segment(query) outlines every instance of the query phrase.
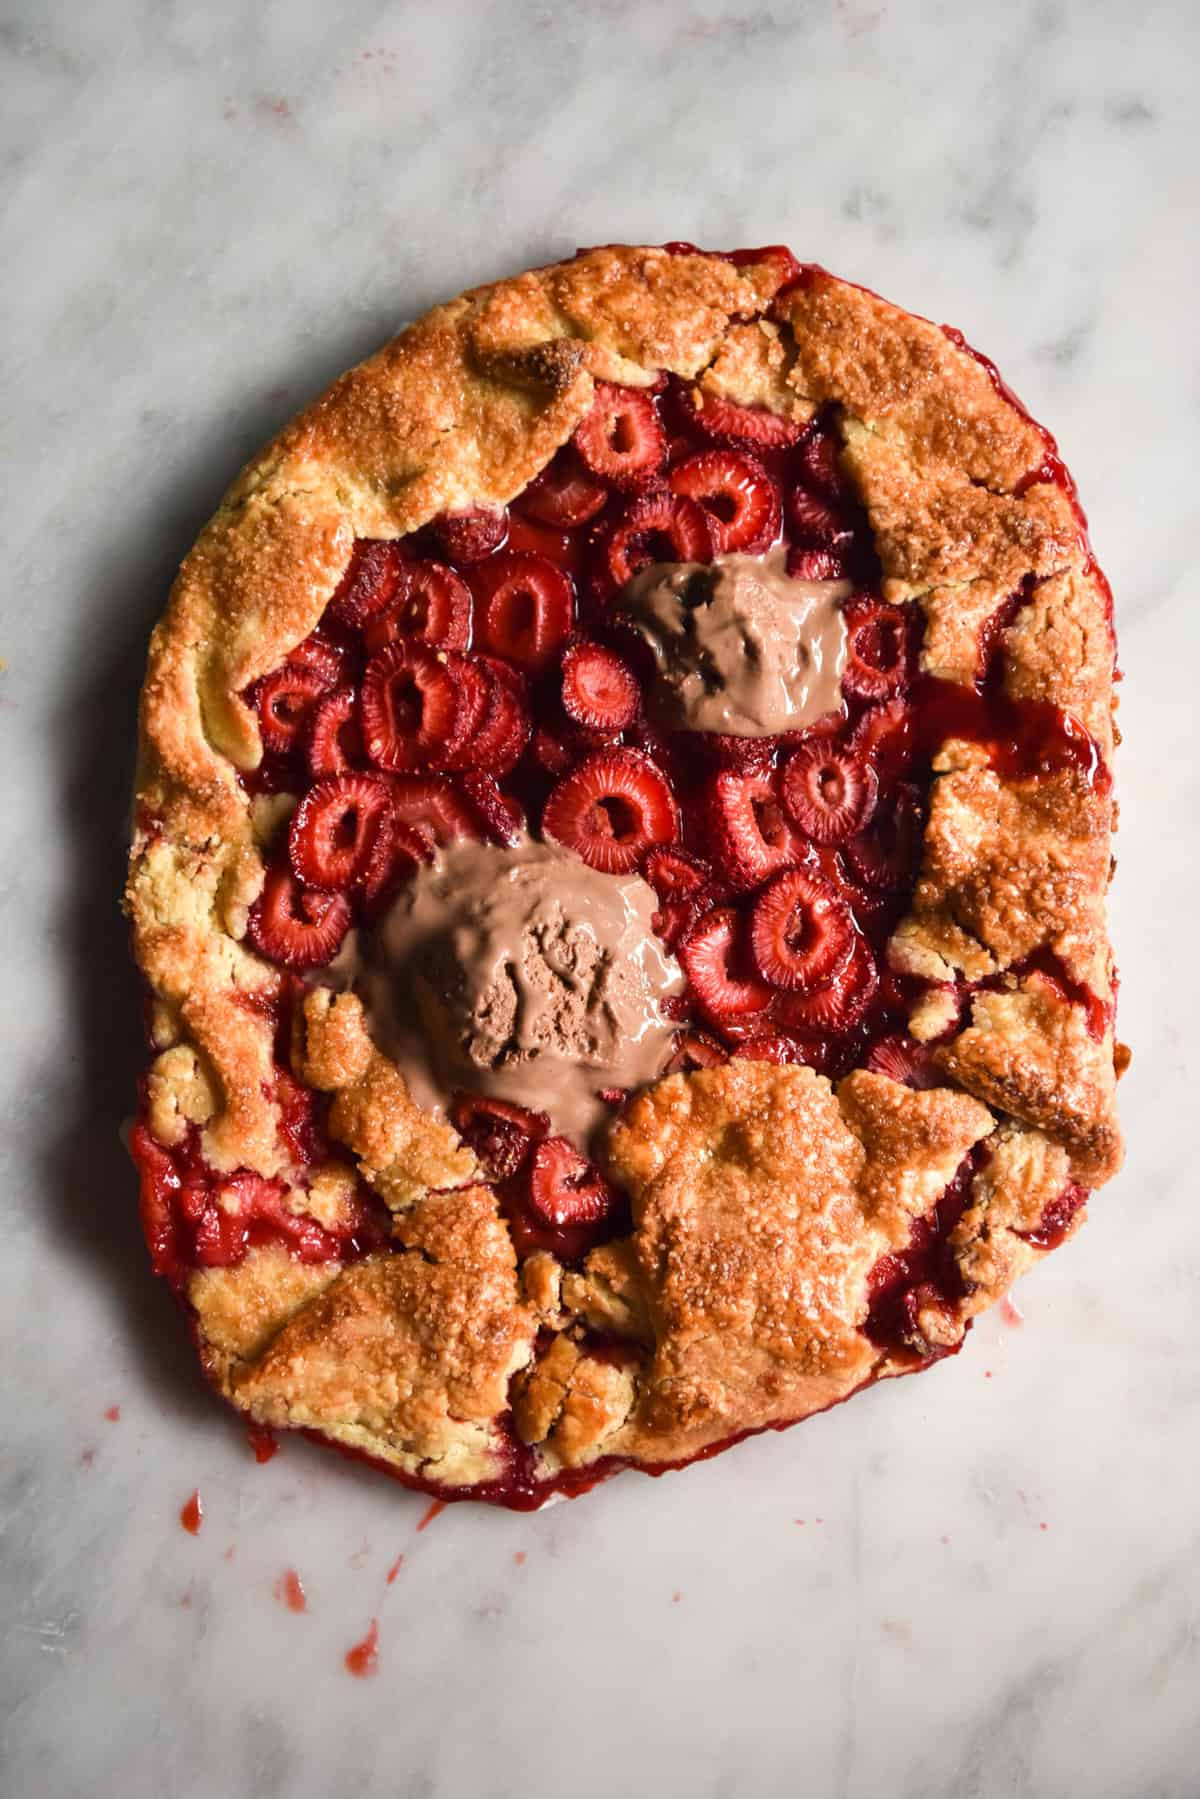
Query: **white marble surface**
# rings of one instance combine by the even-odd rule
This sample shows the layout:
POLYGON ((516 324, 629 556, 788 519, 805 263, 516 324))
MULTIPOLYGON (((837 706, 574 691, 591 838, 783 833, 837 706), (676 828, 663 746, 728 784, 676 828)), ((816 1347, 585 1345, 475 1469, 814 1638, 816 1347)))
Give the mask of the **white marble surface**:
POLYGON ((4 408, 0 915, 6 946, 0 1159, 7 1212, 2 1282, 5 1792, 31 1797, 611 1794, 1160 1798, 1200 1793, 1200 1527, 1197 1523, 1200 1220, 1189 1144, 1197 1105, 1195 716, 1200 620, 1190 592, 1198 440, 1195 72, 1200 44, 1194 0, 754 4, 369 4, 10 0, 0 7, 4 408), (179 556, 243 457, 314 389, 436 298, 589 242, 645 237, 724 245, 778 240, 969 334, 1060 436, 1116 592, 1126 678, 1115 931, 1125 979, 1121 1023, 1137 1054, 1124 1090, 1131 1156, 1081 1238, 1019 1291, 1024 1321, 986 1320, 957 1362, 663 1483, 632 1477, 531 1519, 460 1507, 418 1534, 421 1500, 298 1443, 262 1469, 196 1380, 169 1301, 151 1283, 133 1220, 134 1185, 116 1138, 139 1049, 116 900, 133 700, 145 636, 179 556), (381 1621, 378 1677, 357 1683, 341 1660, 374 1615, 381 1621), (310 1611, 293 1616, 272 1595, 286 1566, 302 1575, 310 1611), (197 1539, 179 1529, 179 1505, 198 1484, 207 1512, 197 1539))

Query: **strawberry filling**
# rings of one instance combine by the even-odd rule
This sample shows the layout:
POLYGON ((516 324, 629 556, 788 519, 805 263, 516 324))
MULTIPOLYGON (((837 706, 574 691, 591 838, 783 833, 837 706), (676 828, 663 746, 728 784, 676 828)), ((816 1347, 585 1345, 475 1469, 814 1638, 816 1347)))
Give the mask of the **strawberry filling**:
POLYGON ((615 1195, 597 1168, 563 1137, 551 1137, 538 1144, 533 1153, 529 1169, 529 1202, 538 1218, 545 1224, 556 1229, 571 1226, 593 1226, 601 1222, 613 1208, 615 1195))
POLYGON ((740 1020, 764 1011, 772 1002, 772 988, 758 976, 750 962, 743 939, 741 914, 729 906, 708 913, 691 928, 678 947, 677 955, 702 1010, 718 1024, 731 1020, 740 1020))
POLYGON ((397 541, 361 540, 355 544, 346 571, 328 604, 326 615, 333 623, 359 629, 371 618, 388 606, 396 592, 404 564, 404 554, 397 541))
POLYGON ((629 506, 622 520, 612 527, 603 545, 603 568, 614 588, 622 587, 642 569, 658 562, 710 562, 713 554, 712 537, 704 509, 695 501, 683 495, 664 492, 645 496, 629 506))
POLYGON ((465 582, 450 568, 437 562, 412 563, 404 568, 388 606, 368 619, 363 636, 367 651, 373 654, 401 637, 414 637, 434 647, 459 650, 467 649, 471 632, 471 593, 465 582))
POLYGON ((574 605, 571 584, 564 572, 544 557, 527 552, 509 551, 480 567, 473 584, 478 609, 478 629, 483 648, 533 671, 545 667, 567 638, 573 625, 574 605))
POLYGON ((773 773, 722 771, 711 778, 704 797, 708 840, 715 865, 732 886, 740 890, 755 888, 777 870, 803 859, 805 846, 784 813, 773 773))
POLYGON ((508 533, 508 521, 505 512, 479 508, 470 508, 464 510, 442 513, 432 522, 432 530, 448 560, 463 565, 470 565, 484 560, 503 546, 508 533))
POLYGON ((349 685, 339 688, 317 702, 312 711, 308 740, 308 767, 314 778, 343 774, 363 760, 364 754, 358 720, 358 701, 355 689, 349 685))
POLYGON ((668 485, 672 491, 700 503, 706 514, 715 553, 757 553, 766 550, 778 537, 780 525, 780 501, 777 487, 761 464, 747 452, 730 449, 713 449, 684 460, 672 469, 668 485))
POLYGON ((580 459, 591 475, 621 491, 639 491, 651 484, 666 458, 666 439, 662 424, 650 395, 641 391, 598 382, 592 410, 576 429, 573 443, 580 459))
POLYGON ((542 817, 543 835, 573 850, 591 866, 609 874, 632 872, 651 845, 671 841, 678 835, 679 817, 673 794, 661 771, 646 757, 629 749, 596 754, 557 784, 546 802, 542 817))
POLYGON ((319 967, 331 961, 343 942, 351 921, 351 908, 344 894, 303 885, 288 867, 276 865, 267 870, 262 892, 249 911, 246 934, 253 947, 283 967, 298 970, 319 967))
POLYGON ((785 809, 805 835, 816 844, 840 844, 864 828, 874 812, 878 794, 878 779, 870 763, 818 738, 787 759, 781 771, 780 792, 785 809))
POLYGON ((256 704, 260 734, 265 750, 285 754, 299 747, 318 702, 332 685, 331 675, 315 667, 288 665, 266 677, 258 684, 256 704))
POLYGON ((847 655, 842 677, 843 690, 863 700, 873 701, 889 699, 907 684, 912 672, 911 622, 903 610, 862 595, 850 599, 844 610, 847 638, 847 655))
POLYGON ((545 1112, 535 1111, 492 1097, 459 1093, 450 1104, 450 1118, 455 1128, 474 1151, 492 1180, 503 1180, 516 1175, 524 1165, 535 1146, 550 1134, 550 1118, 545 1112))
POLYGON ((640 707, 640 689, 632 669, 612 650, 596 643, 578 642, 569 647, 562 658, 562 706, 567 715, 583 726, 619 733, 633 724, 640 707))
POLYGON ((569 530, 588 523, 602 511, 608 500, 608 489, 601 483, 589 478, 576 453, 569 448, 560 452, 546 469, 530 483, 520 498, 519 504, 523 512, 540 523, 559 530, 569 530))
POLYGON ((466 695, 447 662, 439 658, 430 648, 402 639, 379 652, 365 668, 360 699, 360 725, 367 758, 383 769, 402 772, 426 767, 449 756, 468 735, 478 708, 474 696, 466 695))
POLYGON ((719 443, 753 446, 761 450, 783 448, 799 441, 804 427, 797 422, 766 409, 737 404, 724 397, 705 390, 693 389, 690 397, 693 426, 705 437, 719 443))
POLYGON ((293 869, 301 883, 328 889, 348 889, 360 880, 370 862, 377 837, 389 837, 392 819, 390 795, 385 782, 369 776, 350 773, 326 777, 301 798, 289 828, 289 853, 293 869))
POLYGON ((809 992, 828 983, 849 958, 856 936, 849 911, 834 889, 823 879, 804 867, 785 871, 772 879, 757 898, 750 916, 750 947, 758 972, 773 986, 788 991, 809 992))

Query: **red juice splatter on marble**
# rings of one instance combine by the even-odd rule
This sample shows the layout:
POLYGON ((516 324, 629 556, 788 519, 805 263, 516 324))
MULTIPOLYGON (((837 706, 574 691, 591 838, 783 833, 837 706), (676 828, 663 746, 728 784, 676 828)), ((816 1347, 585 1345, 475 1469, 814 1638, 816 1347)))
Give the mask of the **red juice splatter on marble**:
POLYGON ((378 1621, 372 1618, 365 1637, 345 1653, 344 1664, 348 1671, 357 1678, 367 1678, 374 1675, 378 1668, 378 1621))
POLYGON ((194 1490, 181 1509, 179 1515, 180 1523, 183 1529, 193 1535, 198 1535, 204 1515, 202 1502, 198 1490, 194 1490))

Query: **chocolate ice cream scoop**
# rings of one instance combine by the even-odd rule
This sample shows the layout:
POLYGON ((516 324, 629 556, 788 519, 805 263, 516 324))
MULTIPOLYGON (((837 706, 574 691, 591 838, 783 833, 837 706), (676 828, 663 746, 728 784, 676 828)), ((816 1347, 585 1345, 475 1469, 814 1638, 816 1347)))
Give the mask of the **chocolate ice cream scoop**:
POLYGON ((378 1046, 397 1060, 417 1101, 436 1107, 457 1087, 549 1112, 554 1129, 583 1145, 607 1111, 598 1089, 638 1086, 662 1072, 674 1028, 661 1003, 683 987, 678 965, 655 936, 650 922, 657 903, 652 889, 638 876, 601 874, 558 846, 527 841, 512 849, 458 840, 450 844, 403 889, 367 943, 352 977, 378 1046))
POLYGON ((630 581, 618 601, 653 652, 659 673, 647 702, 655 718, 669 728, 759 737, 802 728, 839 707, 847 637, 840 607, 852 590, 850 582, 793 580, 785 572, 786 553, 781 547, 763 556, 728 554, 709 563, 654 564, 630 581))

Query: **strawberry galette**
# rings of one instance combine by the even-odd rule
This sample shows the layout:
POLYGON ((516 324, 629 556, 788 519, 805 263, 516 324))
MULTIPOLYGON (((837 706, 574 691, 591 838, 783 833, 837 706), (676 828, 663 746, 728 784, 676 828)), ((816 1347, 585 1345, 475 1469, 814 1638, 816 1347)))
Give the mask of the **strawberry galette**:
POLYGON ((1104 922, 1111 853, 1114 647, 1110 597, 1055 444, 964 340, 776 248, 718 255, 672 246, 603 248, 464 295, 413 326, 304 412, 242 473, 184 563, 149 651, 127 905, 147 997, 151 1059, 133 1137, 152 1261, 184 1303, 209 1380, 260 1425, 303 1428, 436 1493, 529 1508, 631 1465, 659 1472, 833 1405, 878 1378, 920 1369, 959 1348, 974 1316, 1080 1224, 1087 1195, 1116 1171, 1114 973, 1104 922))

